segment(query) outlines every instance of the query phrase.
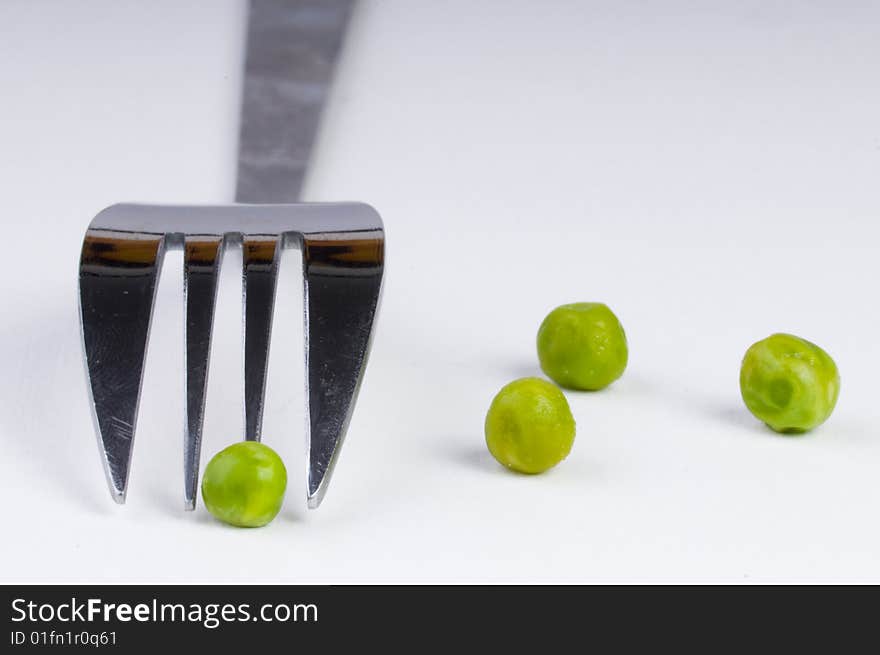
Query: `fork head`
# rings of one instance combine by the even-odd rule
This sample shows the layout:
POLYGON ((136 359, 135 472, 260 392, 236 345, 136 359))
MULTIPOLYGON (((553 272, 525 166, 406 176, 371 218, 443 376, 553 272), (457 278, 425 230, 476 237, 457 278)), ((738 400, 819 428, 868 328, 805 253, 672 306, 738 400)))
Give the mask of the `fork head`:
POLYGON ((113 205, 92 220, 84 238, 79 273, 80 321, 90 400, 100 452, 112 497, 119 503, 125 502, 147 346, 157 284, 166 248, 184 248, 185 351, 184 498, 187 510, 195 507, 212 329, 219 270, 225 245, 240 241, 243 247, 245 439, 260 440, 273 309, 280 252, 285 247, 300 247, 303 259, 308 461, 308 506, 315 509, 323 498, 353 410, 367 360, 384 270, 384 233, 381 218, 371 207, 360 203, 202 206, 113 205))

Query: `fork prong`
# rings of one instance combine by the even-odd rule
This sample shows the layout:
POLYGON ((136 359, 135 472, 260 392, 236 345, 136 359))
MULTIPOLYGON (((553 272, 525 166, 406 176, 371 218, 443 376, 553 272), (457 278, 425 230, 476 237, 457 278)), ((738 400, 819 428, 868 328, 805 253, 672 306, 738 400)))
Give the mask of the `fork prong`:
POLYGON ((322 238, 315 236, 306 238, 303 247, 306 305, 306 350, 309 436, 308 487, 308 506, 316 509, 323 499, 350 420, 366 365, 377 307, 379 301, 384 263, 384 238, 382 229, 366 233, 354 233, 342 238, 338 235, 322 238))
POLYGON ((185 509, 194 510, 196 502, 205 404, 211 346, 212 331, 217 291, 217 284, 223 249, 223 237, 215 235, 187 235, 184 240, 185 351, 186 389, 184 448, 184 491, 185 509))
POLYGON ((243 237, 244 351, 244 396, 245 440, 260 441, 271 333, 281 239, 280 235, 257 235, 243 237))
POLYGON ((164 237, 157 234, 91 229, 86 233, 81 256, 79 281, 82 336, 92 408, 105 470, 112 497, 119 503, 124 503, 129 475, 143 372, 157 283, 164 247, 164 237))

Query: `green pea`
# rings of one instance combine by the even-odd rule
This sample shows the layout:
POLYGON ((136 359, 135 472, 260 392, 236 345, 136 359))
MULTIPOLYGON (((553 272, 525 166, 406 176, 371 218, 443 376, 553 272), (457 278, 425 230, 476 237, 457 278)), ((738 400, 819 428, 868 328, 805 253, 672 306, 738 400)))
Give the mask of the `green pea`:
POLYGON ((207 509, 219 520, 240 527, 261 527, 272 521, 281 508, 287 481, 286 467, 276 452, 262 443, 246 441, 233 444, 216 454, 207 465, 202 481, 202 495, 207 509))
POLYGON ((575 423, 565 396, 555 385, 538 378, 524 378, 512 382, 502 388, 492 401, 485 420, 485 436, 489 452, 503 465, 518 472, 533 474, 543 472, 559 463, 569 454, 575 438, 575 423))
POLYGON ((836 364, 825 351, 813 343, 789 334, 775 334, 752 345, 746 353, 742 362, 740 376, 741 393, 746 406, 755 416, 777 432, 798 434, 811 430, 825 421, 833 411, 839 395, 840 380, 836 364))
POLYGON ((548 314, 541 325, 537 337, 537 349, 541 367, 547 376, 563 387, 580 390, 600 390, 616 380, 624 373, 628 359, 628 347, 625 332, 617 317, 604 303, 575 303, 560 306, 548 314))

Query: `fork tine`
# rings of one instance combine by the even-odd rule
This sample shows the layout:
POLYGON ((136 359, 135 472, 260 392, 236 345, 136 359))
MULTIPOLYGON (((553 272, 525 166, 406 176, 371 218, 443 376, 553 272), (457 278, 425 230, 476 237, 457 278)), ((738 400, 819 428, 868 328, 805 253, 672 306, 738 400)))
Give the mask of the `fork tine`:
POLYGON ((244 388, 245 440, 260 441, 272 323, 281 241, 280 235, 260 235, 243 237, 244 319, 244 388))
POLYGON ((117 503, 125 502, 143 372, 157 282, 165 247, 164 235, 158 234, 91 229, 86 232, 82 250, 79 280, 82 335, 92 409, 105 471, 112 496, 117 503))
POLYGON ((184 490, 185 508, 190 511, 195 508, 198 483, 200 455, 213 323, 217 291, 217 284, 223 249, 223 237, 215 235, 187 235, 184 239, 185 354, 186 386, 186 415, 184 441, 184 490))
POLYGON ((364 232, 350 232, 344 238, 312 236, 305 238, 303 248, 306 304, 306 353, 309 433, 308 506, 316 509, 323 499, 350 420, 366 365, 374 320, 379 300, 384 262, 384 236, 381 228, 364 232))

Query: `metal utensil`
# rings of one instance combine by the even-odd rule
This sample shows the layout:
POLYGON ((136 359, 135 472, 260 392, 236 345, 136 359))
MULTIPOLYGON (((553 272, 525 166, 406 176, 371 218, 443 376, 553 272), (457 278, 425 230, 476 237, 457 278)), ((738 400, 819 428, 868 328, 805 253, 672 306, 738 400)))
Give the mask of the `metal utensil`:
MULTIPOLYGON (((166 248, 184 248, 186 395, 184 441, 184 496, 186 509, 195 508, 212 327, 219 269, 225 247, 238 243, 243 248, 245 439, 260 440, 271 327, 280 250, 288 246, 302 249, 304 271, 308 454, 308 506, 315 509, 323 498, 350 419, 367 360, 384 270, 384 230, 376 210, 358 202, 333 204, 246 204, 226 206, 161 206, 124 204, 111 206, 93 219, 84 237, 79 274, 80 318, 89 392, 102 459, 113 499, 123 504, 127 490, 145 358, 158 278, 166 248)), ((315 88, 299 103, 295 80, 309 72, 324 97, 352 2, 259 0, 251 7, 237 200, 252 200, 259 195, 276 202, 298 193, 321 102, 315 102, 315 88), (296 61, 286 63, 294 78, 283 78, 284 65, 269 56, 288 40, 299 38, 296 61), (273 139, 273 126, 285 119, 302 122, 303 133, 286 127, 273 139), (280 93, 270 93, 273 78, 280 93), (301 36, 316 31, 311 40, 301 36)))

